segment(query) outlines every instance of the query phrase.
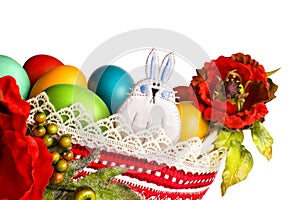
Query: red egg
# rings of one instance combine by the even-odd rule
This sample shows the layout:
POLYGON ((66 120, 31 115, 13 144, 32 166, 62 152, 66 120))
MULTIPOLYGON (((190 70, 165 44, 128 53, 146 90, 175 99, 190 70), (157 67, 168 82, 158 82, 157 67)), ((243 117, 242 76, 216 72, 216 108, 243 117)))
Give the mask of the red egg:
POLYGON ((27 73, 30 80, 31 86, 35 85, 34 84, 38 79, 40 77, 45 73, 54 68, 58 66, 60 66, 64 64, 59 60, 56 58, 49 55, 41 54, 30 57, 26 62, 25 62, 23 67, 27 73))

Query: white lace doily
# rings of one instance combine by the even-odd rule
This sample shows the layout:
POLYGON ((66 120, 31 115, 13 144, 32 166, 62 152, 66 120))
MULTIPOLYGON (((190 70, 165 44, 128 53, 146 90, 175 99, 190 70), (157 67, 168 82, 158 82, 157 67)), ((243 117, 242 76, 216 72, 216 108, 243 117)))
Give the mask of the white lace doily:
POLYGON ((75 103, 68 107, 56 111, 54 107, 50 102, 46 93, 43 92, 36 97, 26 100, 31 106, 30 116, 27 121, 28 126, 35 124, 33 117, 36 112, 43 111, 47 113, 47 119, 48 123, 54 123, 58 125, 59 129, 58 134, 61 135, 67 133, 71 135, 73 143, 91 148, 102 147, 108 151, 122 154, 128 156, 134 156, 141 159, 145 159, 149 161, 155 161, 159 164, 165 164, 170 167, 175 166, 178 170, 182 169, 186 172, 199 173, 206 173, 218 171, 222 160, 225 157, 226 149, 222 148, 208 153, 203 154, 202 149, 203 145, 201 140, 197 136, 186 141, 173 145, 171 141, 166 135, 163 129, 154 127, 137 133, 134 133, 130 127, 125 122, 120 114, 114 114, 107 118, 94 122, 91 116, 85 110, 84 106, 80 103, 75 103))

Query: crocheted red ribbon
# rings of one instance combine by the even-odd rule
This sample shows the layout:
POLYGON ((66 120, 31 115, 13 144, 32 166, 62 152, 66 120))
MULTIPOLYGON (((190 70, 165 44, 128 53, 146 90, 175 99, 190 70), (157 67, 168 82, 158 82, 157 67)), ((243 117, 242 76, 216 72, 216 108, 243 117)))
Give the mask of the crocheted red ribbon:
POLYGON ((127 186, 131 188, 133 190, 137 192, 144 198, 148 200, 164 200, 171 199, 173 200, 182 199, 201 200, 203 196, 204 196, 208 189, 209 188, 207 188, 200 192, 194 193, 173 192, 157 191, 151 190, 153 189, 142 188, 138 186, 133 186, 135 185, 128 184, 127 186))
MULTIPOLYGON (((128 186, 132 189, 136 191, 147 199, 151 199, 153 197, 160 197, 158 199, 164 199, 168 198, 175 199, 179 197, 184 199, 194 197, 191 199, 201 199, 207 190, 209 185, 214 181, 217 172, 208 173, 202 174, 198 174, 186 173, 182 170, 178 170, 174 167, 170 167, 163 164, 158 164, 154 161, 149 162, 145 159, 139 159, 135 157, 131 156, 127 156, 120 154, 105 151, 101 151, 99 158, 97 161, 92 162, 86 167, 95 169, 119 166, 127 168, 127 170, 121 175, 126 177, 134 178, 147 183, 151 183, 165 188, 174 189, 194 189, 198 188, 207 187, 203 191, 195 193, 188 193, 170 192, 153 190, 150 188, 148 189, 135 184, 131 184, 127 182, 123 184, 128 186)), ((79 145, 73 145, 72 151, 74 152, 76 159, 80 159, 80 157, 84 157, 89 155, 90 153, 86 148, 79 145)), ((84 176, 89 175, 83 171, 78 173, 75 179, 84 176)))

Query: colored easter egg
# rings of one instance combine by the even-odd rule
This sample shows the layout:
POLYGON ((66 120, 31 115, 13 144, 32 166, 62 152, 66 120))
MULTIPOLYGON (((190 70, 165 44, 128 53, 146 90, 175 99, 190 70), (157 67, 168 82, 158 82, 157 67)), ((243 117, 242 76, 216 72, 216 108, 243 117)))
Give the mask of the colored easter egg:
POLYGON ((15 78, 16 82, 20 89, 20 93, 23 99, 26 99, 28 95, 30 88, 30 83, 29 78, 26 72, 22 66, 16 61, 13 59, 9 57, 4 55, 0 55, 0 77, 2 77, 8 75, 9 75, 15 78))
POLYGON ((110 115, 109 111, 107 107, 100 97, 95 94, 95 93, 88 89, 80 86, 69 84, 58 84, 50 87, 45 90, 45 91, 49 98, 49 101, 52 103, 56 110, 58 110, 69 106, 74 103, 78 102, 82 103, 86 110, 88 114, 90 114, 94 120, 94 122, 107 117, 110 115))
POLYGON ((52 56, 43 54, 38 54, 40 55, 35 55, 31 57, 25 62, 23 66, 27 73, 30 80, 31 87, 32 86, 33 86, 36 81, 44 74, 55 67, 63 65, 63 63, 59 60, 56 58, 52 56))
POLYGON ((49 87, 58 84, 72 84, 87 88, 87 84, 85 76, 79 69, 73 66, 67 65, 61 65, 50 70, 40 77, 35 83, 32 88, 30 92, 30 98, 35 96, 37 95, 49 87))
POLYGON ((92 74, 88 81, 88 88, 93 91, 105 102, 109 109, 112 114, 116 113, 118 109, 128 96, 131 91, 130 89, 134 87, 134 82, 131 76, 123 69, 117 66, 111 65, 107 65, 97 68, 92 74))
POLYGON ((204 119, 201 112, 194 106, 192 102, 187 101, 183 101, 176 104, 179 112, 181 123, 181 132, 179 141, 183 141, 187 140, 192 137, 196 137, 203 138, 206 134, 208 130, 209 126, 209 125, 208 121, 204 119))

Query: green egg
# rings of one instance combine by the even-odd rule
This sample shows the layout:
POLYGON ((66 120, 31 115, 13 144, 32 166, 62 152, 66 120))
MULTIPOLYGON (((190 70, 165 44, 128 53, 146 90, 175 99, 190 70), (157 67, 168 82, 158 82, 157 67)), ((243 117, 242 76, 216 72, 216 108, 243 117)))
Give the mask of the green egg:
POLYGON ((24 68, 17 62, 13 59, 9 57, 4 55, 0 55, 0 77, 6 76, 8 75, 14 77, 20 89, 20 93, 23 99, 26 99, 28 95, 30 88, 30 81, 28 76, 24 68))
POLYGON ((50 101, 54 106, 56 110, 58 110, 69 106, 74 103, 78 102, 82 103, 86 110, 88 114, 90 114, 94 121, 97 121, 101 119, 106 118, 110 116, 110 113, 108 108, 104 102, 103 100, 90 90, 86 88, 84 88, 80 86, 69 84, 58 84, 50 87, 45 90, 48 96, 50 101))

